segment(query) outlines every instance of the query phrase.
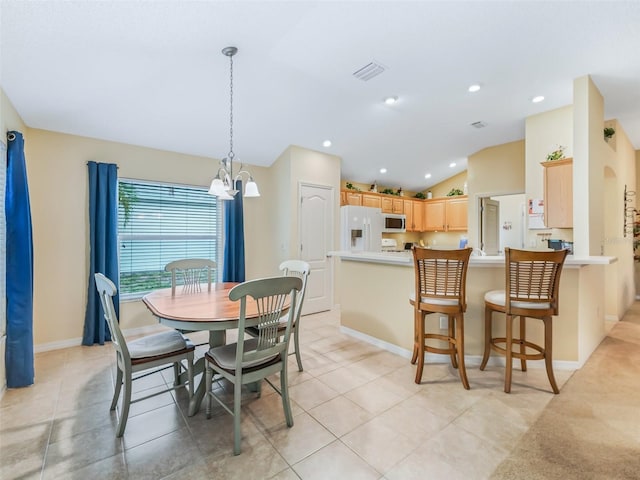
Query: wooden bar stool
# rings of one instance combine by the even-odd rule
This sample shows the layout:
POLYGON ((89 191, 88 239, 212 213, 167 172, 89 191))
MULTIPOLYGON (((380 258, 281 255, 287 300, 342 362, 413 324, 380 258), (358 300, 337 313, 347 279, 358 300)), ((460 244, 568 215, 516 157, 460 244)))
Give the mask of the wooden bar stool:
POLYGON ((466 373, 464 358, 464 313, 466 309, 466 299, 465 295, 466 277, 471 248, 456 250, 437 250, 417 247, 413 247, 415 278, 415 293, 411 295, 410 302, 414 307, 414 346, 411 364, 418 364, 414 383, 421 384, 425 352, 449 355, 454 368, 458 368, 461 380, 465 389, 470 389, 466 373), (432 313, 446 314, 448 319, 448 334, 425 333, 425 316, 432 313), (448 348, 441 348, 425 344, 428 339, 444 341, 448 343, 448 348))
POLYGON ((484 371, 492 349, 506 356, 505 384, 504 391, 509 394, 511 388, 512 368, 512 358, 520 358, 522 371, 527 371, 526 361, 544 359, 547 373, 554 394, 559 393, 552 367, 552 316, 558 314, 559 286, 561 272, 568 250, 546 252, 517 250, 505 248, 506 290, 498 290, 490 291, 485 294, 485 343, 484 354, 480 368, 484 371), (526 340, 525 317, 542 320, 544 324, 544 347, 526 340), (500 312, 506 314, 506 336, 492 338, 492 312, 500 312), (519 338, 514 338, 513 329, 513 321, 514 317, 520 317, 520 325, 519 338), (519 346, 518 351, 513 350, 514 345, 519 346))

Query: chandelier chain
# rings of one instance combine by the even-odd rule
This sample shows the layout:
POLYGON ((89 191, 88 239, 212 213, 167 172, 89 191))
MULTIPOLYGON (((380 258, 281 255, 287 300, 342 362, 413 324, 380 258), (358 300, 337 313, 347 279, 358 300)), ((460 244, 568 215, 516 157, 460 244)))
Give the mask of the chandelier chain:
POLYGON ((231 162, 234 156, 233 147, 233 55, 229 55, 230 61, 230 148, 228 156, 231 162))

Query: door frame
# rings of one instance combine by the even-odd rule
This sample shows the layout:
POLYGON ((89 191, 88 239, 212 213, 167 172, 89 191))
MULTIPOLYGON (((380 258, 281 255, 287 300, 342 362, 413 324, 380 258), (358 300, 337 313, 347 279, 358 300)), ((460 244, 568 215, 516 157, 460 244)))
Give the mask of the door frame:
MULTIPOLYGON (((475 193, 474 198, 475 205, 474 209, 476 217, 476 227, 474 243, 476 245, 481 245, 482 236, 482 232, 480 227, 482 211, 481 212, 482 204, 482 199, 497 196, 502 196, 517 195, 521 194, 525 195, 525 201, 526 199, 526 191, 514 190, 510 190, 508 191, 499 191, 475 193)), ((526 215, 523 223, 524 235, 524 240, 526 245, 526 232, 528 225, 526 215)), ((468 242, 472 242, 470 238, 468 242)))

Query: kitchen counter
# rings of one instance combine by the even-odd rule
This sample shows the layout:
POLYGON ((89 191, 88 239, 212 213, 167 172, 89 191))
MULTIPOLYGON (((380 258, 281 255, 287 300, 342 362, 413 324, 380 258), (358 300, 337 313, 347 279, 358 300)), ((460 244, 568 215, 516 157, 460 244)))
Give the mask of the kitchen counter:
MULTIPOLYGON (((344 260, 377 263, 383 263, 405 265, 413 267, 413 258, 410 250, 398 252, 363 252, 335 251, 329 252, 328 256, 339 257, 344 260)), ((565 261, 565 267, 579 267, 587 265, 607 265, 617 262, 617 257, 600 256, 577 257, 573 255, 568 255, 565 261)), ((504 266, 505 258, 503 255, 487 256, 473 255, 470 258, 470 266, 504 266)))
MULTIPOLYGON (((408 299, 415 286, 411 252, 361 252, 335 251, 328 254, 334 258, 336 289, 340 302, 342 330, 347 333, 409 358, 413 347, 413 309, 408 299)), ((554 350, 554 364, 556 368, 575 369, 582 365, 605 336, 605 269, 617 261, 617 257, 581 257, 567 256, 560 283, 559 315, 553 320, 554 350)), ((467 310, 465 314, 465 349, 470 365, 479 364, 484 346, 484 294, 489 290, 504 289, 504 256, 471 256, 467 278, 467 310)), ((542 322, 528 320, 528 336, 536 343, 543 341, 542 322)), ((493 336, 504 336, 505 321, 499 321, 499 315, 495 315, 493 336)), ((427 328, 437 332, 439 328, 438 315, 429 315, 427 319, 427 328)), ((446 356, 427 354, 427 361, 446 362, 446 356)), ((543 363, 533 361, 530 365, 543 367, 543 363)))

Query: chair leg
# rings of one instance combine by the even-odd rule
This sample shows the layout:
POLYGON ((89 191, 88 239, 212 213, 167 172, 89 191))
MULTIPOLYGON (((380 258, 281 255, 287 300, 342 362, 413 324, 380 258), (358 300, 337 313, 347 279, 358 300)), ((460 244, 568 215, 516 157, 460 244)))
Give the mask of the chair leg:
POLYGON ((413 352, 411 362, 411 364, 416 364, 418 356, 418 347, 419 341, 418 337, 419 329, 419 323, 420 313, 418 309, 414 309, 414 341, 413 352))
POLYGON ((194 373, 193 358, 189 358, 187 361, 187 365, 188 371, 187 370, 188 380, 188 391, 189 399, 190 401, 193 397, 194 393, 194 373))
POLYGON ((286 423, 288 427, 292 427, 294 423, 293 418, 289 397, 288 388, 288 380, 286 362, 286 358, 283 362, 283 368, 280 375, 281 385, 281 394, 286 423))
POLYGON ((489 306, 485 306, 485 325, 484 352, 482 361, 480 366, 480 370, 484 370, 486 366, 490 356, 491 345, 492 325, 492 310, 489 306))
POLYGON ((469 390, 470 388, 466 372, 464 354, 464 319, 463 314, 458 314, 456 321, 456 341, 455 345, 458 357, 458 364, 459 374, 464 388, 469 390))
POLYGON ((209 419, 211 418, 212 402, 212 387, 213 369, 207 366, 205 370, 205 381, 206 389, 205 387, 206 405, 206 418, 209 419))
POLYGON ((505 381, 504 389, 505 393, 510 393, 512 377, 512 353, 513 331, 513 316, 506 314, 506 343, 505 347, 506 353, 505 381))
POLYGON ((294 330, 294 340, 295 354, 298 366, 298 370, 302 373, 303 369, 301 358, 299 342, 298 326, 296 323, 294 330))
MULTIPOLYGON (((450 339, 456 339, 456 315, 448 315, 448 335, 450 339)), ((458 369, 458 362, 456 357, 456 353, 457 345, 455 341, 453 342, 449 341, 449 347, 452 348, 450 354, 452 367, 458 369)))
POLYGON ((180 383, 180 372, 181 368, 179 362, 175 362, 173 365, 174 377, 174 387, 177 387, 180 383))
POLYGON ((125 370, 123 381, 123 389, 122 404, 119 417, 116 435, 116 437, 122 437, 124 433, 126 427, 131 400, 132 380, 131 372, 125 370))
POLYGON ((122 379, 123 375, 122 371, 119 366, 116 365, 117 373, 116 372, 115 389, 114 394, 110 408, 110 410, 115 410, 117 404, 121 389, 122 385, 122 379))
POLYGON ((234 385, 234 408, 233 412, 234 438, 234 455, 239 455, 241 452, 241 405, 242 390, 241 375, 236 376, 236 381, 234 385))
POLYGON ((558 394, 559 390, 555 378, 552 365, 552 317, 546 317, 543 319, 544 325, 544 334, 545 338, 544 351, 544 357, 547 374, 554 394, 558 394))
POLYGON ((419 310, 419 319, 416 319, 417 331, 416 338, 420 340, 416 345, 417 351, 417 367, 415 381, 416 385, 421 383, 424 365, 424 332, 425 328, 424 321, 425 313, 419 310))
POLYGON ((526 332, 525 317, 520 315, 520 343, 521 365, 521 370, 526 373, 527 369, 527 365, 525 356, 526 352, 525 340, 526 338, 526 332))

